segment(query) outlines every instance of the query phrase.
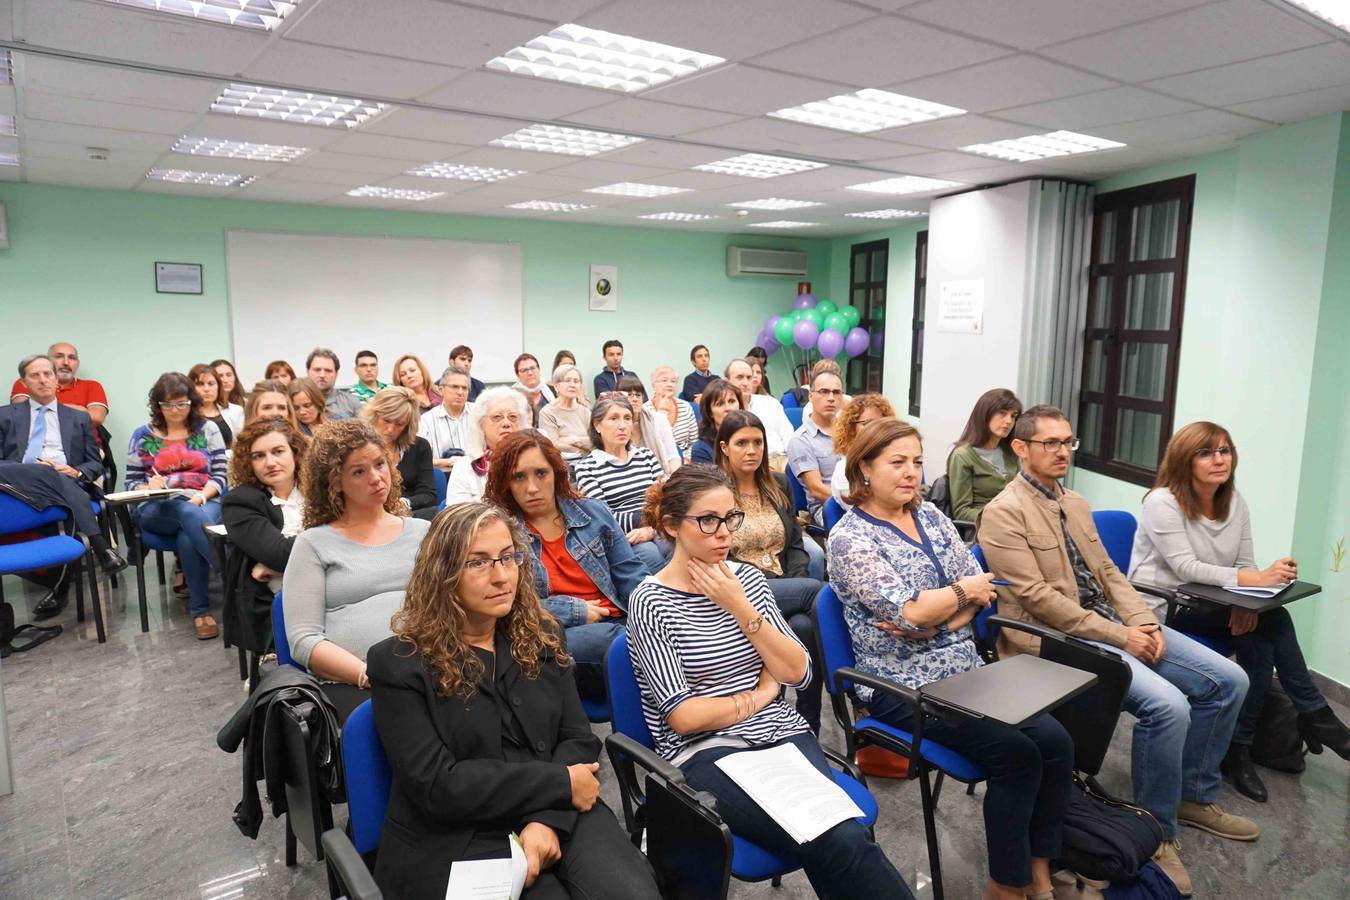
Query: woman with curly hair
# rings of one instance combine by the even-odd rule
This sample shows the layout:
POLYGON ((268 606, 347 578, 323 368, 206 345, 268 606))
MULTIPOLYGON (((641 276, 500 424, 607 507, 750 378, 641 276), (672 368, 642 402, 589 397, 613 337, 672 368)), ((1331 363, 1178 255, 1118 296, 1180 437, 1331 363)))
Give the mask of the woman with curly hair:
POLYGON ((439 514, 417 556, 402 609, 393 617, 394 636, 371 648, 369 659, 374 719, 394 777, 374 876, 385 896, 439 900, 445 896, 453 862, 510 857, 510 841, 518 838, 529 868, 523 900, 576 897, 653 900, 659 896, 650 868, 598 795, 597 760, 601 746, 586 718, 574 682, 574 667, 555 619, 544 614, 527 568, 530 546, 507 512, 485 503, 463 503, 439 514))
POLYGON ((851 489, 845 473, 847 453, 856 437, 868 424, 879 419, 896 417, 895 409, 887 398, 879 393, 862 393, 851 399, 838 415, 834 423, 832 437, 834 452, 840 456, 832 475, 830 485, 833 497, 846 510, 850 508, 847 498, 851 489))
POLYGON ((325 682, 325 692, 337 708, 340 722, 369 695, 365 658, 368 648, 390 634, 390 617, 400 608, 417 549, 429 526, 426 521, 407 517, 400 499, 400 479, 389 449, 376 431, 359 419, 328 422, 315 432, 303 471, 304 529, 295 541, 285 568, 283 602, 287 640, 292 658, 325 682))

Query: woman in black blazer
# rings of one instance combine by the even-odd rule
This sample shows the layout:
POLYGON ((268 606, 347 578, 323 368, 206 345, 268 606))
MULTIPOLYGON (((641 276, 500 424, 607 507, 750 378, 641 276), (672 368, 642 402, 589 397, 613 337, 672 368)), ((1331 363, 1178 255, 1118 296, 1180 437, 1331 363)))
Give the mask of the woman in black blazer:
POLYGON ((299 483, 308 441, 283 418, 258 418, 246 425, 236 438, 229 469, 230 489, 221 500, 221 514, 231 547, 227 562, 227 580, 234 587, 233 596, 225 598, 224 639, 229 643, 260 654, 272 649, 271 608, 296 536, 302 528, 304 502, 299 483))
POLYGON ((429 443, 417 435, 420 418, 416 396, 410 389, 400 387, 387 387, 377 392, 363 407, 361 415, 381 436, 398 457, 397 467, 402 479, 403 502, 414 516, 429 520, 434 517, 439 507, 433 470, 433 453, 429 443))
POLYGON ((403 606, 392 621, 394 636, 371 647, 367 659, 375 722, 394 776, 374 878, 388 897, 443 900, 454 861, 509 857, 509 834, 518 835, 530 868, 524 898, 539 900, 576 896, 636 900, 659 897, 651 870, 608 808, 598 801, 597 760, 601 745, 591 729, 575 687, 574 670, 555 620, 543 614, 530 577, 520 577, 530 555, 529 544, 505 512, 489 504, 467 503, 449 508, 435 520, 418 553, 403 606))

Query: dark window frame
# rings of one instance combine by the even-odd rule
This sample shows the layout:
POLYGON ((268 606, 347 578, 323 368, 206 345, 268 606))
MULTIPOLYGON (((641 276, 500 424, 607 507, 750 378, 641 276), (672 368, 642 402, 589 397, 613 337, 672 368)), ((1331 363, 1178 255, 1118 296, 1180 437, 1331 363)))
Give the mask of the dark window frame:
MULTIPOLYGON (((851 245, 849 264, 849 303, 858 306, 854 300, 858 291, 862 291, 863 304, 858 307, 862 317, 859 325, 871 334, 877 329, 884 329, 885 307, 888 300, 887 285, 890 271, 889 238, 851 245), (867 257, 866 280, 856 281, 854 277, 859 256, 867 257), (873 305, 869 299, 875 290, 880 290, 882 317, 872 317, 873 305), (884 272, 880 278, 876 278, 875 255, 879 252, 884 254, 885 263, 884 272)), ((874 353, 870 345, 866 352, 848 360, 845 370, 845 389, 853 394, 869 391, 871 376, 875 373, 876 391, 880 392, 884 376, 884 344, 881 353, 874 353)))
POLYGON ((926 295, 926 275, 929 231, 925 229, 917 233, 915 248, 915 270, 913 307, 911 323, 910 372, 908 391, 908 413, 913 416, 920 416, 920 404, 926 295))
POLYGON ((1101 408, 1097 453, 1080 450, 1074 463, 1080 468, 1147 487, 1155 481, 1157 462, 1148 468, 1114 458, 1119 410, 1134 410, 1161 416, 1157 454, 1159 463, 1173 431, 1191 225, 1193 220, 1195 175, 1191 175, 1098 195, 1095 199, 1087 317, 1082 341, 1083 351, 1082 378, 1076 422, 1084 423, 1089 402, 1101 408), (1134 209, 1172 200, 1179 201, 1175 257, 1130 261, 1134 209), (1167 273, 1173 274, 1169 326, 1164 329, 1131 329, 1124 327, 1130 276, 1167 273), (1121 392, 1121 367, 1126 343, 1164 345, 1167 349, 1161 400, 1132 397, 1121 392), (1105 359, 1104 391, 1088 390, 1093 342, 1102 341, 1105 359), (1093 327, 1098 320, 1099 282, 1109 278, 1111 303, 1109 324, 1093 327), (1114 213, 1114 246, 1110 262, 1100 262, 1102 231, 1108 213, 1114 213))

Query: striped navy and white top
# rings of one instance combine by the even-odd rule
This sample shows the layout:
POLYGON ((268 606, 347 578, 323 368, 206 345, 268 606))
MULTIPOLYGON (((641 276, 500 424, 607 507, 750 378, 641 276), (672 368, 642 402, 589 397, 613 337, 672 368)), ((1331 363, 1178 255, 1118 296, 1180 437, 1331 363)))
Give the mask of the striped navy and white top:
POLYGON ((574 478, 578 487, 587 497, 605 503, 626 533, 640 526, 646 491, 654 483, 664 479, 664 472, 659 461, 649 448, 630 446, 627 462, 621 462, 614 456, 600 449, 593 449, 589 455, 577 461, 574 468, 574 478))
MULTIPOLYGON (((735 744, 752 747, 773 743, 810 730, 804 719, 780 698, 746 720, 714 732, 679 735, 668 725, 668 716, 685 700, 697 697, 724 697, 757 688, 764 662, 733 616, 704 595, 675 590, 648 576, 630 596, 628 628, 632 661, 640 690, 645 721, 655 741, 655 749, 663 757, 679 766, 702 747, 735 744)), ((762 573, 751 565, 729 561, 728 565, 741 582, 748 600, 765 620, 764 627, 772 627, 801 645, 781 614, 762 573)), ((806 673, 796 689, 804 687, 811 678, 809 656, 806 673)))

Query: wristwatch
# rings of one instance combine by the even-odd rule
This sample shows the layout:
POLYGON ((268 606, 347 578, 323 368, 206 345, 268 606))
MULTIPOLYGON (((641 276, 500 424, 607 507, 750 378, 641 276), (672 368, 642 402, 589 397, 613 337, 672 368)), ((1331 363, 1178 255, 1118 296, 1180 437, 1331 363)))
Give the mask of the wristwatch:
POLYGON ((744 632, 750 636, 758 632, 764 623, 764 619, 762 615, 757 615, 747 621, 743 628, 744 632))

